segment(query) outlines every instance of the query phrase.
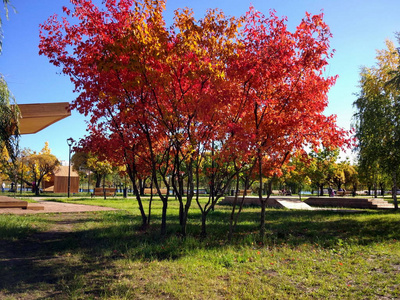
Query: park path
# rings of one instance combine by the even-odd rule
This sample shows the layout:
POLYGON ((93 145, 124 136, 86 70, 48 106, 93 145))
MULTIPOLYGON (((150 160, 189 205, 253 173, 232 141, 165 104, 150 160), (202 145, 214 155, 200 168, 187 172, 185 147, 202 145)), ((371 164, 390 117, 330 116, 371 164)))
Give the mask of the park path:
POLYGON ((102 211, 113 211, 118 209, 107 207, 88 205, 78 204, 66 203, 51 201, 46 201, 45 198, 36 198, 33 200, 37 201, 37 205, 43 206, 43 210, 26 209, 16 208, 0 208, 0 214, 28 214, 51 213, 59 213, 79 212, 102 211))

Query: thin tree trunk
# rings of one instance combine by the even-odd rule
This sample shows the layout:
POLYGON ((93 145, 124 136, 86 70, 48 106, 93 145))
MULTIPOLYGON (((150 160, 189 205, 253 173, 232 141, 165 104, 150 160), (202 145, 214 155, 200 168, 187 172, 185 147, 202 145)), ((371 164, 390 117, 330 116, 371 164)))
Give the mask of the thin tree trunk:
POLYGON ((193 171, 193 159, 190 159, 189 165, 187 169, 188 177, 187 192, 186 199, 186 203, 184 207, 183 221, 181 225, 181 230, 183 238, 184 237, 186 237, 187 233, 187 223, 189 210, 191 206, 191 203, 193 199, 194 193, 193 171))
POLYGON ((393 173, 393 191, 392 196, 393 194, 393 200, 395 208, 395 210, 398 210, 397 193, 397 175, 395 170, 393 173))
POLYGON ((142 229, 145 229, 147 226, 147 217, 144 210, 143 204, 141 200, 141 197, 139 192, 135 181, 133 179, 132 181, 134 194, 135 194, 139 206, 140 214, 141 212, 142 222, 142 229))
POLYGON ((206 227, 207 214, 203 213, 202 216, 201 232, 201 237, 204 238, 207 236, 206 227))
POLYGON ((161 233, 162 236, 164 236, 166 235, 167 228, 166 224, 167 216, 167 210, 168 202, 167 200, 163 200, 162 213, 161 233))
POLYGON ((141 196, 144 196, 144 179, 143 181, 140 177, 138 180, 139 186, 139 192, 141 196))
POLYGON ((103 195, 105 200, 106 200, 106 196, 105 183, 105 175, 103 175, 103 195))
POLYGON ((95 173, 96 175, 96 180, 95 187, 98 188, 101 186, 101 181, 102 177, 99 173, 95 173))
MULTIPOLYGON (((202 215, 201 234, 201 238, 205 238, 207 236, 206 227, 206 223, 207 217, 209 210, 207 210, 207 204, 203 209, 199 201, 199 180, 200 182, 199 175, 199 166, 200 164, 199 159, 196 166, 196 189, 197 193, 196 196, 196 201, 200 209, 202 215)), ((213 199, 211 199, 211 206, 213 203, 213 199)), ((212 195, 208 196, 211 197, 211 196, 212 195)), ((210 197, 209 200, 210 202, 210 197)), ((213 205, 212 208, 213 210, 213 205)))
POLYGON ((264 240, 265 234, 265 224, 266 206, 266 200, 263 200, 261 203, 261 212, 260 219, 261 217, 260 228, 260 236, 262 241, 264 240))
POLYGON ((265 232, 265 217, 266 201, 262 196, 262 158, 260 150, 258 152, 258 161, 259 165, 258 165, 259 185, 259 200, 261 205, 260 224, 260 234, 261 240, 264 240, 265 232))
POLYGON ((151 180, 150 187, 150 191, 151 191, 149 203, 148 215, 148 219, 147 221, 148 225, 150 225, 151 215, 151 211, 153 196, 153 180, 151 180))
POLYGON ((228 240, 229 242, 232 240, 234 228, 234 219, 236 206, 238 197, 239 181, 240 180, 239 173, 236 174, 237 178, 236 182, 235 195, 234 201, 232 207, 232 211, 230 215, 229 226, 228 240))

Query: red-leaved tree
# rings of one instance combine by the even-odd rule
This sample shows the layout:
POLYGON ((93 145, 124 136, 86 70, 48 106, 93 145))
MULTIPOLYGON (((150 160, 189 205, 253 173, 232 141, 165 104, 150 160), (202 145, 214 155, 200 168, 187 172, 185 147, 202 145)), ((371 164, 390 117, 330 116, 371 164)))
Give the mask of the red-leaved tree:
POLYGON ((197 200, 202 214, 204 235, 206 216, 226 190, 239 171, 245 169, 250 177, 257 168, 260 185, 259 194, 261 206, 261 233, 264 234, 266 198, 262 195, 262 180, 280 175, 280 170, 292 153, 307 146, 316 146, 320 143, 334 147, 342 145, 345 133, 335 125, 334 117, 327 117, 322 114, 327 104, 327 93, 336 78, 323 76, 323 72, 331 53, 329 49, 330 32, 321 15, 315 16, 307 15, 293 34, 287 30, 286 20, 277 18, 272 11, 268 18, 252 9, 241 19, 229 18, 217 10, 209 10, 203 19, 196 20, 189 9, 177 10, 172 26, 168 29, 162 16, 166 1, 136 0, 105 0, 101 9, 87 0, 71 0, 74 10, 64 9, 66 17, 60 20, 55 15, 41 26, 40 41, 40 52, 69 76, 79 94, 71 107, 90 117, 88 128, 89 136, 81 141, 82 147, 118 165, 124 165, 132 182, 144 225, 148 223, 140 194, 136 184, 137 180, 149 174, 163 204, 162 212, 161 233, 165 235, 169 190, 173 190, 179 202, 181 233, 185 236, 189 210, 197 189, 201 172, 209 177, 210 199, 204 206, 197 200), (163 192, 157 178, 161 178, 167 191, 163 192), (241 21, 246 25, 239 30, 241 21))
POLYGON ((264 236, 265 213, 266 204, 270 194, 270 187, 266 197, 262 197, 262 187, 263 177, 271 178, 281 175, 281 168, 295 151, 302 150, 307 146, 315 147, 322 143, 331 147, 342 146, 345 141, 345 131, 337 127, 334 116, 326 117, 323 113, 328 103, 327 94, 330 87, 334 84, 336 77, 324 77, 324 71, 332 54, 329 48, 329 39, 331 35, 329 28, 322 20, 322 15, 307 15, 293 33, 288 31, 285 18, 278 18, 272 10, 268 18, 251 7, 245 18, 245 26, 240 38, 240 44, 237 57, 231 64, 231 75, 238 85, 240 93, 237 99, 241 117, 238 123, 248 142, 248 149, 256 159, 259 184, 259 198, 261 206, 261 235, 264 236))

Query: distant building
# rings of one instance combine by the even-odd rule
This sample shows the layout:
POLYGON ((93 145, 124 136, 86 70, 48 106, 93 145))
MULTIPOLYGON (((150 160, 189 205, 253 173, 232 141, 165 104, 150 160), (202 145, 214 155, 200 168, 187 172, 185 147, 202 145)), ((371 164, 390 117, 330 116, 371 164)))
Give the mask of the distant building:
MULTIPOLYGON (((60 166, 54 173, 49 175, 51 181, 43 182, 42 187, 43 191, 47 192, 62 193, 68 193, 68 166, 60 166)), ((78 193, 79 189, 79 176, 77 172, 73 170, 71 165, 70 178, 70 193, 78 193)))

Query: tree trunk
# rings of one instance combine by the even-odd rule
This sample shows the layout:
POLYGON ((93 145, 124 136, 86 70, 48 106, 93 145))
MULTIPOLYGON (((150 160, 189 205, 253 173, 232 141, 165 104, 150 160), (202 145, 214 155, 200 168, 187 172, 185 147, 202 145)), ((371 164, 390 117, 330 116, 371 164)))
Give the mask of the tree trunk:
POLYGON ((162 217, 161 228, 161 235, 164 236, 166 235, 166 231, 167 227, 166 224, 167 216, 167 212, 168 200, 163 197, 162 217))
POLYGON ((133 187, 134 194, 136 197, 141 215, 142 221, 142 229, 145 229, 147 226, 147 217, 145 213, 143 205, 140 194, 137 187, 136 182, 136 177, 134 174, 130 173, 129 176, 131 180, 133 187))
POLYGON ((178 195, 179 205, 179 217, 180 225, 183 226, 184 220, 184 207, 182 197, 182 195, 180 195, 179 197, 178 195))
POLYGON ((201 232, 201 237, 204 238, 207 236, 206 227, 206 225, 207 213, 203 213, 202 216, 201 232))
POLYGON ((396 171, 394 171, 393 174, 393 193, 392 191, 393 200, 395 208, 395 210, 398 210, 397 193, 397 178, 396 171))
MULTIPOLYGON (((215 191, 215 169, 214 152, 214 139, 212 142, 212 149, 211 154, 212 162, 211 166, 212 170, 211 177, 210 191, 210 195, 212 200, 212 203, 214 203, 215 191)), ((212 209, 214 212, 214 204, 212 204, 212 209)))
POLYGON ((96 180, 95 187, 98 188, 101 186, 101 182, 102 176, 100 174, 96 173, 95 172, 96 176, 96 180))
POLYGON ((104 200, 106 200, 106 196, 105 183, 105 173, 103 176, 103 192, 104 200))
POLYGON ((264 240, 265 232, 265 216, 266 200, 263 200, 262 193, 262 159, 261 152, 259 149, 258 154, 258 161, 259 165, 258 165, 259 185, 259 200, 261 205, 260 224, 260 236, 261 240, 264 240))
POLYGON ((353 185, 353 194, 352 194, 354 198, 356 196, 357 186, 355 185, 353 185))
POLYGON ((39 184, 35 184, 35 194, 36 196, 40 196, 40 191, 39 184))
POLYGON ((145 213, 143 205, 137 188, 135 184, 133 186, 134 192, 136 196, 138 202, 139 208, 141 214, 142 222, 142 227, 143 229, 147 227, 147 217, 145 213))
POLYGON ((150 225, 151 215, 152 202, 153 198, 153 182, 151 179, 150 187, 150 191, 151 191, 149 203, 148 215, 148 219, 147 221, 148 225, 150 225))
POLYGON ((139 192, 141 196, 144 196, 144 185, 145 181, 140 178, 138 179, 139 187, 139 192))
POLYGON ((261 216, 260 231, 260 236, 262 241, 264 240, 265 234, 265 221, 266 209, 266 205, 267 201, 265 200, 264 199, 261 203, 261 213, 260 218, 261 216))
MULTIPOLYGON (((196 201, 200 209, 202 215, 201 232, 201 238, 203 239, 207 236, 206 227, 206 222, 208 213, 210 210, 214 210, 214 199, 213 192, 210 194, 208 203, 210 203, 210 199, 211 201, 211 207, 208 209, 206 204, 203 209, 200 203, 199 198, 199 186, 200 182, 199 175, 199 170, 200 160, 198 160, 196 166, 196 170, 195 174, 196 178, 196 192, 197 190, 196 197, 196 201)), ((211 189, 211 190, 215 189, 213 187, 213 183, 211 183, 212 188, 211 189)), ((213 171, 214 173, 214 168, 213 171)))
POLYGON ((230 216, 229 223, 229 227, 228 240, 230 243, 233 237, 234 225, 234 220, 235 212, 238 196, 239 182, 240 180, 239 173, 237 173, 237 177, 235 191, 235 196, 234 201, 232 206, 232 210, 230 216))
MULTIPOLYGON (((40 185, 42 181, 43 177, 39 176, 38 180, 37 181, 36 183, 35 181, 35 195, 38 196, 40 195, 40 185)), ((15 191, 17 188, 17 186, 15 186, 14 189, 15 191)))
POLYGON ((320 196, 323 196, 324 195, 323 188, 323 184, 320 184, 319 186, 320 192, 320 196))
POLYGON ((337 189, 338 191, 341 190, 342 183, 341 180, 339 180, 337 185, 337 189))

